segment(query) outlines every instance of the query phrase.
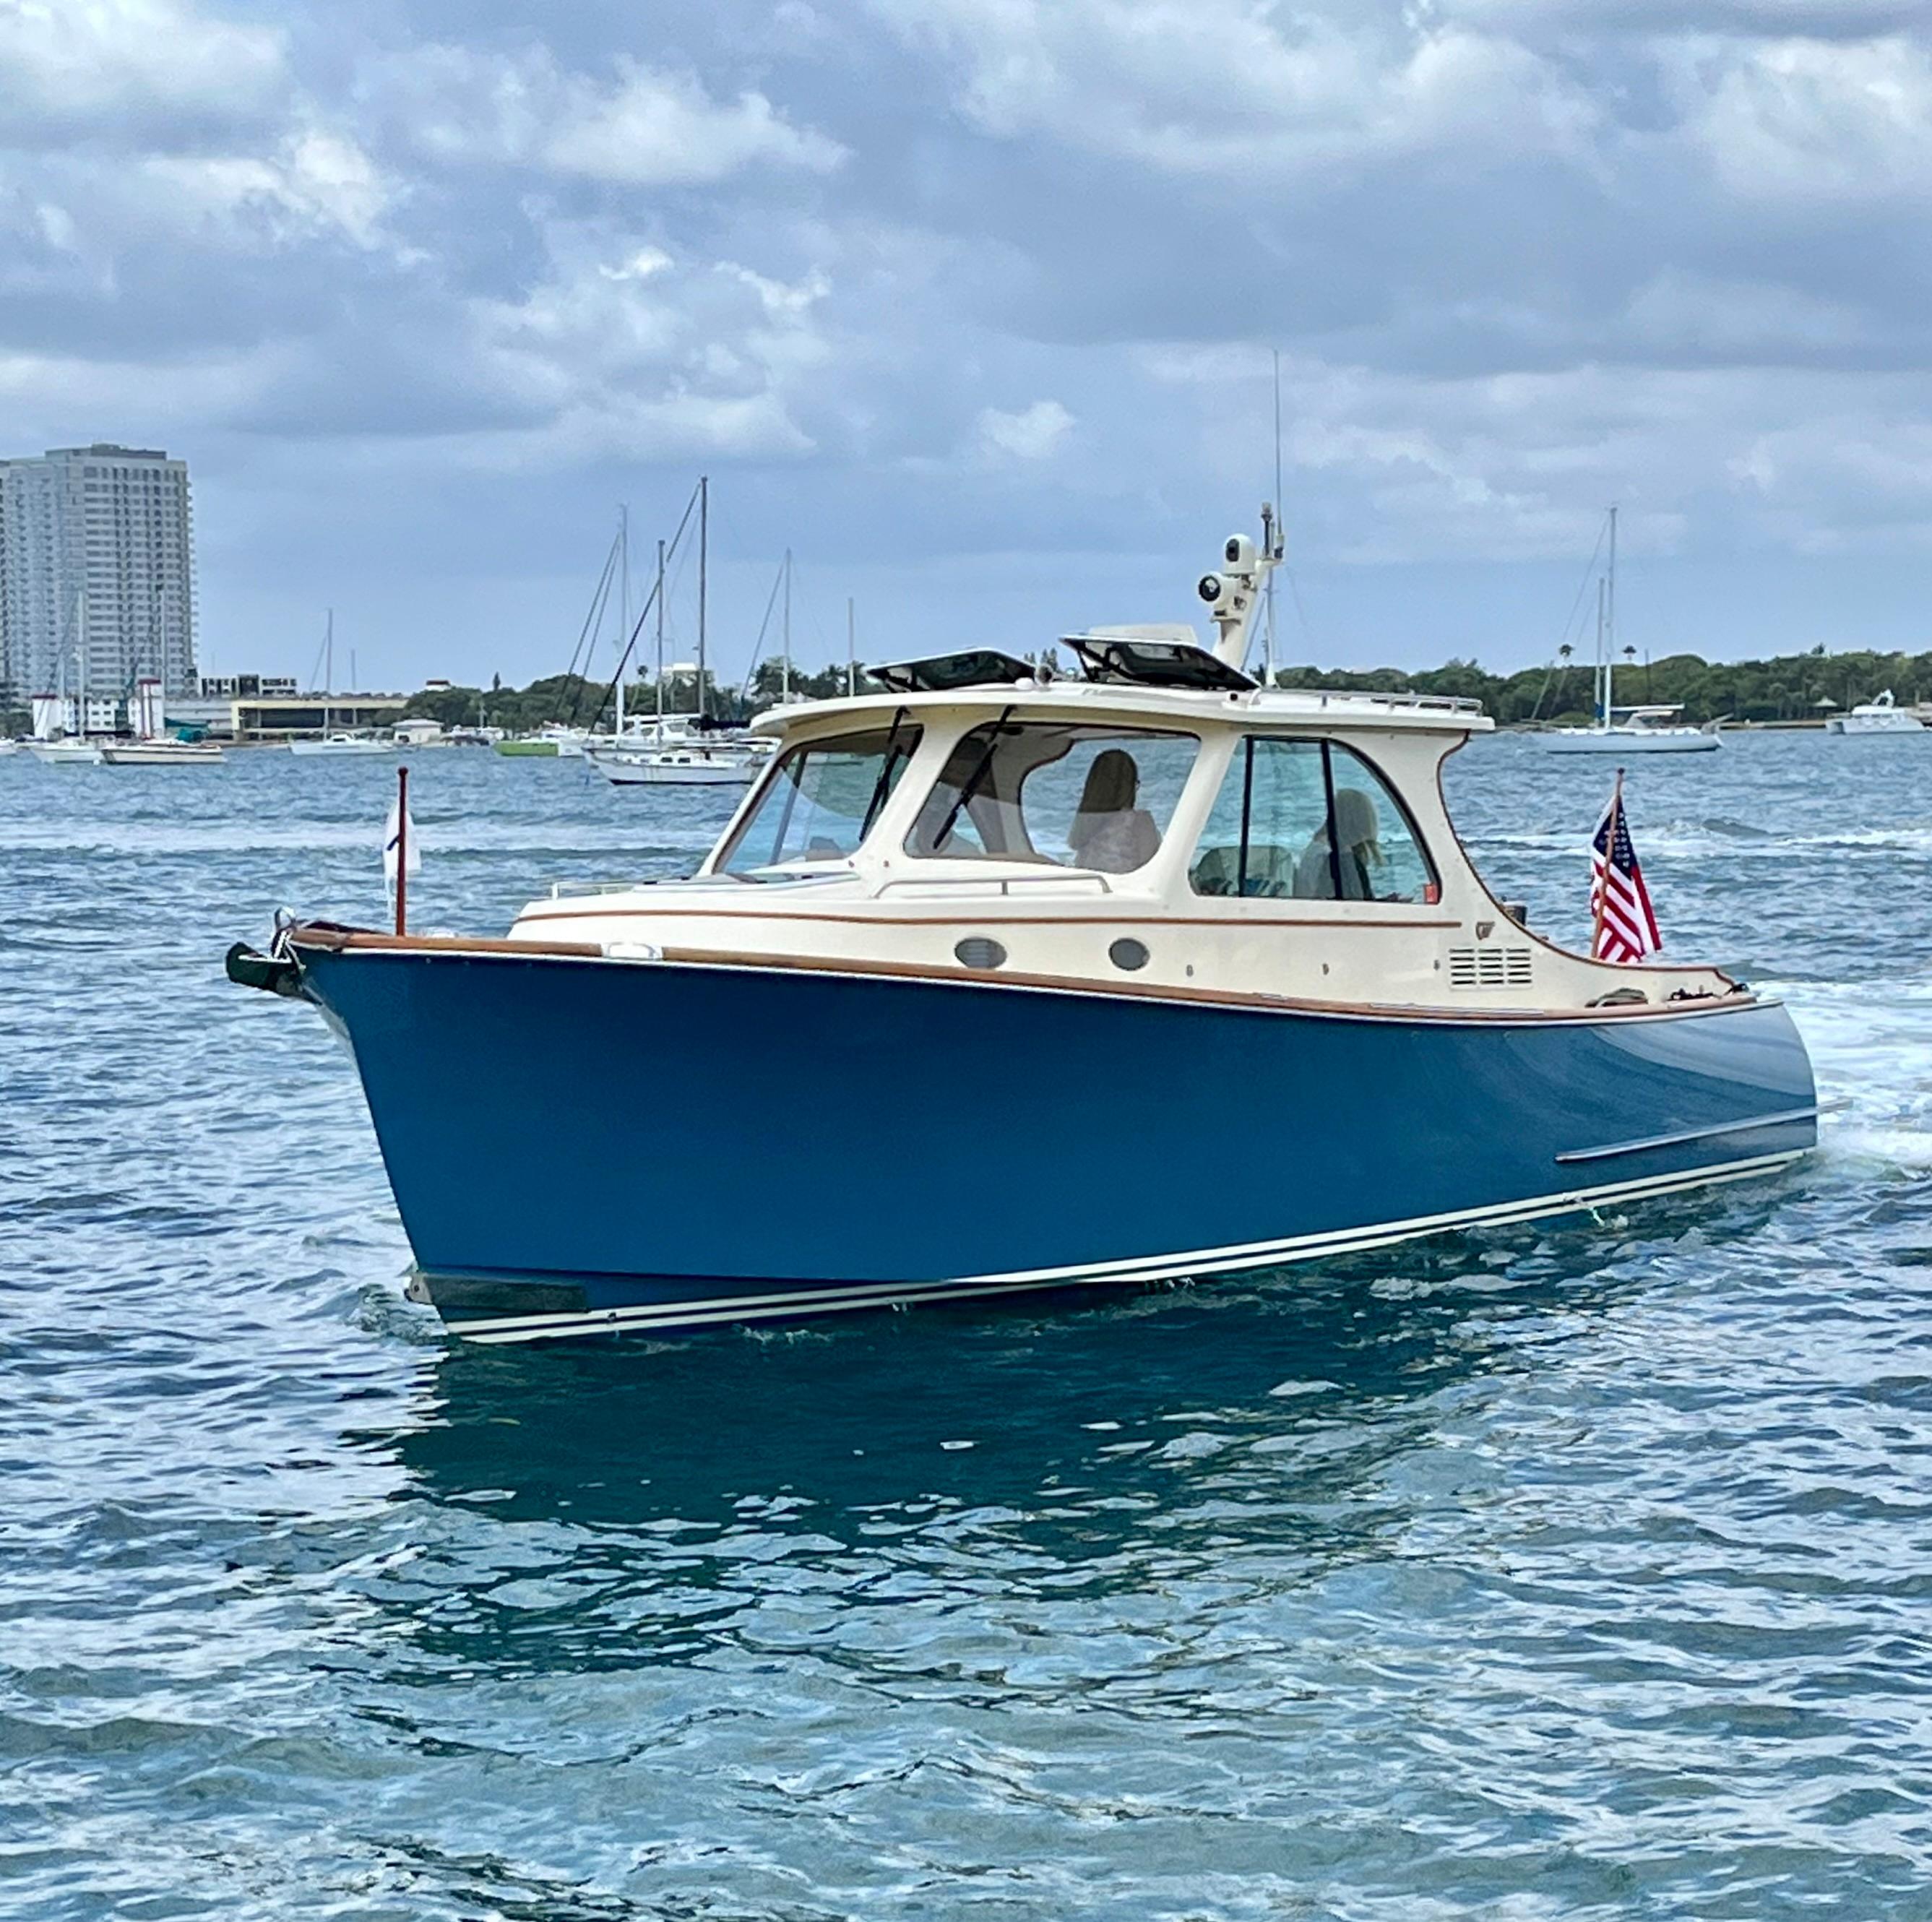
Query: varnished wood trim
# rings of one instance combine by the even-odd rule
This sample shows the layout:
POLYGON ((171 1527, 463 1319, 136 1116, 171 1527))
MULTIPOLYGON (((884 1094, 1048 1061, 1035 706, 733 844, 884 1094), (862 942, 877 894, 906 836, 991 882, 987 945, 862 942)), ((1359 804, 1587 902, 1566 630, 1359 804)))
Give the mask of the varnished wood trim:
POLYGON ((336 952, 352 949, 408 952, 504 954, 514 955, 544 955, 579 958, 603 958, 603 949, 599 944, 580 942, 532 942, 497 937, 406 934, 400 935, 368 930, 313 928, 298 925, 290 931, 290 938, 293 945, 336 952))

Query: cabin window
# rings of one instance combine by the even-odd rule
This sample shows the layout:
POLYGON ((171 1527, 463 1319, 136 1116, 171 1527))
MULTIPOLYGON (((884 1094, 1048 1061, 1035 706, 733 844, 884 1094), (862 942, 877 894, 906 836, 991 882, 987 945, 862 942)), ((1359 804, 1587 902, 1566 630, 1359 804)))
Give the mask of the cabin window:
POLYGON ((1336 742, 1248 736, 1238 745, 1201 839, 1190 874, 1193 890, 1202 895, 1402 902, 1434 901, 1439 894, 1432 868, 1405 808, 1380 774, 1356 752, 1336 742))
POLYGON ((922 730, 901 718, 889 727, 810 742, 788 750, 778 760, 753 808, 716 864, 716 871, 747 878, 764 870, 845 858, 856 852, 917 748, 922 730))
POLYGON ((1119 874, 1142 868, 1156 854, 1199 750, 1195 736, 1058 722, 1002 721, 970 730, 954 746, 908 838, 907 851, 916 857, 1034 862, 1119 874))

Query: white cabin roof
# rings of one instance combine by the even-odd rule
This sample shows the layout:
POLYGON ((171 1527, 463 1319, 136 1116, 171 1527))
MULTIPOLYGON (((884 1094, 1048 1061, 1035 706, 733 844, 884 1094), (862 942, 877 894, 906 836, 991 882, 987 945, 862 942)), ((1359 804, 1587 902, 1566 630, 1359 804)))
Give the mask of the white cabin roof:
POLYGON ((1188 725, 1307 727, 1340 733, 1354 728, 1383 733, 1396 730, 1462 737, 1493 730, 1494 723, 1472 699, 1413 694, 1262 688, 1235 692, 1155 687, 1057 677, 1047 680, 992 683, 927 692, 878 692, 776 707, 757 715, 749 724, 754 733, 777 737, 842 719, 889 721, 896 712, 982 709, 994 716, 1008 708, 1034 716, 1052 713, 1188 725))

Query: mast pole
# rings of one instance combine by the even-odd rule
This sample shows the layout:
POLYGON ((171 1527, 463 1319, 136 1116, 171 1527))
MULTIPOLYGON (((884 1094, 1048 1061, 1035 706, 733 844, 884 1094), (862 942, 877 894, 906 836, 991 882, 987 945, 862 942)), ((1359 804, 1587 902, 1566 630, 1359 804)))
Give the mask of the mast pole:
POLYGON ((628 617, 628 505, 620 505, 620 646, 626 652, 621 652, 616 677, 614 726, 615 735, 621 736, 624 724, 624 667, 630 638, 628 617))
POLYGON ((664 647, 665 543, 661 537, 657 542, 657 575, 656 592, 656 646, 655 673, 656 709, 657 723, 656 745, 663 746, 664 680, 664 647))
POLYGON ((1606 691, 1604 682, 1604 642, 1605 580, 1599 577, 1596 632, 1596 658, 1593 666, 1593 703, 1597 710, 1597 719, 1599 727, 1607 727, 1609 720, 1606 691))
POLYGON ((700 498, 698 658, 698 715, 701 721, 706 712, 706 698, 708 573, 708 477, 700 476, 700 498))
POLYGON ((788 547, 784 551, 782 630, 783 663, 782 678, 782 700, 789 703, 791 691, 790 625, 792 553, 788 547))
POLYGON ((1612 722, 1613 661, 1615 648, 1618 506, 1613 503, 1610 508, 1608 571, 1603 637, 1604 724, 1608 727, 1612 722))
POLYGON ((848 694, 849 698, 856 694, 856 617, 854 598, 848 595, 848 694))
POLYGON ((325 679, 322 734, 326 736, 330 729, 332 717, 330 706, 333 679, 333 607, 326 610, 325 650, 325 679))

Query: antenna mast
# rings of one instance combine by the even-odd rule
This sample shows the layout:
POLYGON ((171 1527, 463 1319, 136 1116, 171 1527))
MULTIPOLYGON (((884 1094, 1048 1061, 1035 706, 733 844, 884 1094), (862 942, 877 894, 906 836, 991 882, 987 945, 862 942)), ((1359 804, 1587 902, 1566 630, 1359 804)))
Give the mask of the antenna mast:
MULTIPOLYGON (((1264 539, 1270 559, 1280 559, 1283 545, 1278 516, 1282 501, 1280 357, 1278 348, 1273 350, 1274 493, 1271 504, 1263 511, 1264 539)), ((1264 685, 1273 685, 1276 677, 1276 593, 1272 567, 1265 579, 1264 685)))

